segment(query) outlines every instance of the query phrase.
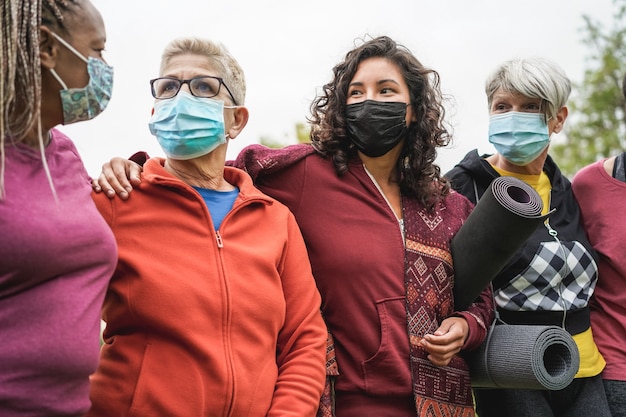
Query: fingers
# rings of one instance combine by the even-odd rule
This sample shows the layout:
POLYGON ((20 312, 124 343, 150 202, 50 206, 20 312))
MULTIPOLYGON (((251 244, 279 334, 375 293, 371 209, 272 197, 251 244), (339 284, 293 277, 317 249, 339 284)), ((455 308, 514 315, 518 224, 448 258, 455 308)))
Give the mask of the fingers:
POLYGON ((102 192, 102 190, 97 180, 92 178, 91 182, 92 190, 98 193, 102 192))
POLYGON ((422 340, 422 347, 429 353, 427 357, 434 364, 440 366, 444 366, 448 365, 452 358, 461 351, 462 344, 454 343, 446 344, 442 344, 436 343, 439 341, 430 341, 425 339, 422 340))
POLYGON ((459 317, 455 317, 444 320, 439 328, 432 334, 425 335, 420 343, 423 348, 429 353, 428 358, 433 364, 440 366, 444 366, 448 365, 452 358, 461 351, 467 336, 468 326, 464 319, 459 317))
POLYGON ((97 180, 98 185, 102 191, 110 198, 117 196, 123 199, 127 199, 134 186, 138 186, 141 181, 141 177, 142 167, 132 161, 122 158, 116 157, 103 164, 101 173, 97 180))
MULTIPOLYGON (((129 181, 133 188, 138 186, 141 182, 141 175, 143 168, 139 165, 135 163, 130 163, 132 164, 127 165, 129 181)), ((128 191, 132 191, 132 189, 128 191)))

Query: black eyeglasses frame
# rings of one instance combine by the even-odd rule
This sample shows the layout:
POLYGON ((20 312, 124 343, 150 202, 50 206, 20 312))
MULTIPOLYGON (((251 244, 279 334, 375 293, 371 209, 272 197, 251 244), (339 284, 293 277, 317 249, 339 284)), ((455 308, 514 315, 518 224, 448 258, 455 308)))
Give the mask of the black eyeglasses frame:
POLYGON ((197 79, 206 78, 211 78, 219 81, 219 87, 215 95, 210 97, 202 97, 205 98, 209 98, 216 97, 219 93, 222 85, 225 87, 235 106, 238 106, 238 104, 229 88, 221 77, 204 75, 202 76, 197 76, 190 79, 186 79, 182 80, 175 77, 158 77, 150 80, 151 92, 152 96, 156 99, 170 99, 176 97, 184 84, 188 85, 191 94, 197 97, 193 92, 189 83, 197 79), (175 94, 170 97, 166 98, 158 98, 154 87, 154 83, 159 80, 164 80, 162 79, 178 81, 180 83, 178 89, 175 94))

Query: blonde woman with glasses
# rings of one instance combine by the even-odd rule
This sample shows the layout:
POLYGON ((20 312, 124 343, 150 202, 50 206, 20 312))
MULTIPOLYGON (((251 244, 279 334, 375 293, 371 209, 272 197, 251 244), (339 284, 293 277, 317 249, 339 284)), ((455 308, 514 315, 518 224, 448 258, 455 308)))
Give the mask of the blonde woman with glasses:
POLYGON ((249 416, 314 416, 324 386, 326 330, 320 311, 321 299, 314 282, 305 244, 295 219, 287 207, 256 189, 246 171, 224 166, 228 143, 239 135, 248 122, 243 69, 222 45, 205 39, 185 38, 172 41, 164 50, 159 77, 150 82, 155 104, 149 127, 167 158, 150 158, 144 165, 143 180, 127 201, 96 194, 95 203, 115 233, 119 248, 119 261, 105 301, 103 317, 106 323, 100 367, 93 377, 91 417, 120 416, 180 417, 249 416))

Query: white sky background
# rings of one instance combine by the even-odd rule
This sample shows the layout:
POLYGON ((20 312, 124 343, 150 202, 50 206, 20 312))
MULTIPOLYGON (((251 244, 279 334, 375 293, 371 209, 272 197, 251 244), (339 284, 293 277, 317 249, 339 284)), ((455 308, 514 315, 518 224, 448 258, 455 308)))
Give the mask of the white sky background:
POLYGON ((332 69, 354 45, 355 39, 368 35, 388 35, 409 48, 425 66, 433 68, 440 73, 442 91, 454 99, 447 106, 447 118, 453 127, 454 139, 452 145, 439 150, 437 162, 445 173, 470 150, 476 148, 481 152, 494 152, 487 140, 488 114, 483 81, 495 66, 508 59, 527 56, 546 56, 562 66, 574 83, 582 81, 591 51, 582 42, 583 14, 610 25, 614 11, 612 0, 321 0, 314 1, 274 0, 205 1, 197 0, 91 0, 103 15, 107 31, 106 59, 115 69, 113 98, 105 112, 92 121, 61 127, 75 142, 90 174, 97 177, 103 162, 114 156, 128 157, 137 150, 145 150, 154 156, 163 154, 147 126, 153 102, 149 89, 149 79, 157 76, 162 49, 170 40, 183 36, 199 36, 223 42, 244 68, 247 82, 246 106, 250 109, 250 120, 241 135, 229 144, 228 157, 232 158, 245 146, 266 137, 285 144, 295 143, 295 123, 305 122, 311 100, 324 84, 330 80, 332 69))

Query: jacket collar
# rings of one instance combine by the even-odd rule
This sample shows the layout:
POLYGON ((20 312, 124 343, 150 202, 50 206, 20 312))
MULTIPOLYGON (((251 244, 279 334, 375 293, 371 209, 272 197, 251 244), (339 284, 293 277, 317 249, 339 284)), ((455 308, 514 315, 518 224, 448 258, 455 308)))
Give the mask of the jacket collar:
MULTIPOLYGON (((145 163, 142 177, 147 181, 156 185, 181 189, 196 193, 193 187, 173 175, 164 168, 165 159, 160 157, 152 157, 145 163)), ((254 186, 251 177, 244 171, 233 167, 225 166, 224 173, 224 178, 231 184, 239 188, 239 198, 246 201, 251 200, 261 201, 271 205, 275 200, 263 193, 254 186)))

